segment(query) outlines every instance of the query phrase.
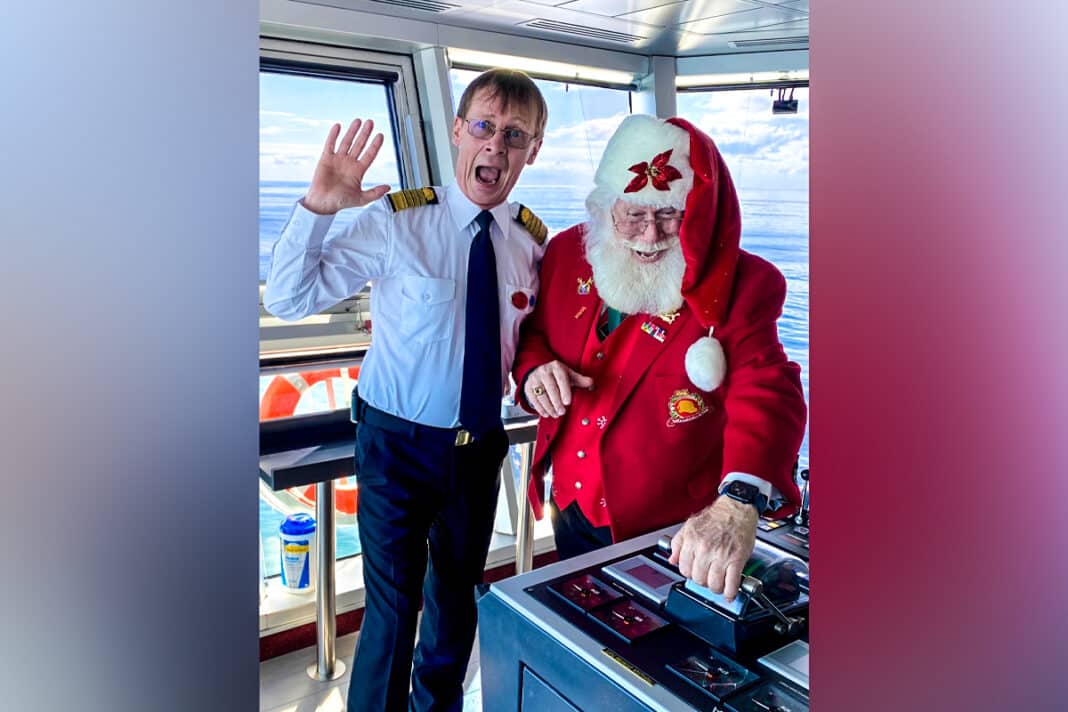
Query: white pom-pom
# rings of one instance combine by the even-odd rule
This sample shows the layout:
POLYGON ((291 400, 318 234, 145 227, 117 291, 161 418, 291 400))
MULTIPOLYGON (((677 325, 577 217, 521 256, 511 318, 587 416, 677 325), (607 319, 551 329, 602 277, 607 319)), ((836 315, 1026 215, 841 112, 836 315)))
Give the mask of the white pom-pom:
POLYGON ((688 348, 685 358, 685 367, 687 375, 693 384, 704 391, 713 391, 722 383, 726 372, 726 360, 721 344, 710 336, 700 338, 688 348))

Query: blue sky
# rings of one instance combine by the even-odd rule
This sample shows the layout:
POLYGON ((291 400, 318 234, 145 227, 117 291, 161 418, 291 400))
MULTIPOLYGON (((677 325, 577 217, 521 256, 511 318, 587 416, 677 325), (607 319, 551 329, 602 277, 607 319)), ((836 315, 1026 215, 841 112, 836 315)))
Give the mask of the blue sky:
MULTIPOLYGON (((369 182, 399 185, 396 162, 389 147, 393 138, 386 112, 385 93, 383 87, 346 81, 261 73, 260 143, 261 147, 260 180, 309 181, 331 123, 347 124, 353 117, 372 118, 387 141, 368 177, 369 182)), ((771 115, 772 95, 766 90, 678 94, 678 114, 708 132, 718 144, 739 189, 808 189, 808 88, 794 90, 800 106, 798 115, 771 115)), ((572 185, 584 189, 590 186, 598 158, 609 136, 629 110, 627 92, 538 81, 549 106, 549 122, 542 150, 534 164, 526 169, 521 180, 524 185, 572 185)), ((451 75, 456 99, 475 73, 453 69, 451 75)))
POLYGON ((385 133, 386 142, 368 177, 372 183, 399 184, 395 155, 385 147, 392 145, 393 138, 386 108, 385 90, 382 86, 339 80, 260 73, 260 179, 309 182, 324 145, 327 133, 332 123, 340 123, 346 128, 353 118, 373 119, 377 131, 385 133))

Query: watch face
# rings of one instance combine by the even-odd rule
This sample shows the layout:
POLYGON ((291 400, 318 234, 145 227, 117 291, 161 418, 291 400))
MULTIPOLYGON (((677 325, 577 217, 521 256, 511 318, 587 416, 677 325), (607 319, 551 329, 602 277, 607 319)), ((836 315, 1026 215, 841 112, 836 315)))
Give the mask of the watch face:
POLYGON ((727 491, 730 495, 743 499, 750 502, 754 500, 758 491, 756 487, 750 484, 737 480, 728 485, 727 491))

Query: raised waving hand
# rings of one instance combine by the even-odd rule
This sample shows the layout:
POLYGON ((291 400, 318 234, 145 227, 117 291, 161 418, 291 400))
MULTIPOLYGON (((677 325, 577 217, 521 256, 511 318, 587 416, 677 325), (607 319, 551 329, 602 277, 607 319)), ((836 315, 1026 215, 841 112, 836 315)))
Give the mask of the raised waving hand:
POLYGON ((381 185, 368 189, 363 188, 362 183, 367 170, 375 159, 383 143, 383 134, 377 133, 368 145, 368 139, 374 126, 373 121, 356 119, 351 124, 339 143, 340 124, 334 124, 329 132, 309 189, 303 200, 304 207, 318 214, 332 214, 342 209, 367 205, 390 191, 388 185, 381 185))

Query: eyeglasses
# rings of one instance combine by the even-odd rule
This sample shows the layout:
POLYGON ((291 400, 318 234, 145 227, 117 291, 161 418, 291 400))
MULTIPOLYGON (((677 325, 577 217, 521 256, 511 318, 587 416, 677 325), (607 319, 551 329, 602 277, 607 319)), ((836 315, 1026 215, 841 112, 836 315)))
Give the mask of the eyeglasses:
POLYGON ((527 148, 535 136, 515 128, 498 129, 495 124, 487 120, 475 120, 463 119, 467 125, 468 134, 480 140, 487 140, 493 137, 499 129, 503 133, 505 145, 510 148, 519 149, 527 148))
POLYGON ((655 222, 658 230, 666 235, 676 235, 684 215, 684 211, 672 210, 664 210, 656 213, 652 219, 643 214, 635 215, 628 214, 617 218, 613 213, 613 224, 620 233, 627 236, 635 236, 645 233, 650 223, 655 222))

